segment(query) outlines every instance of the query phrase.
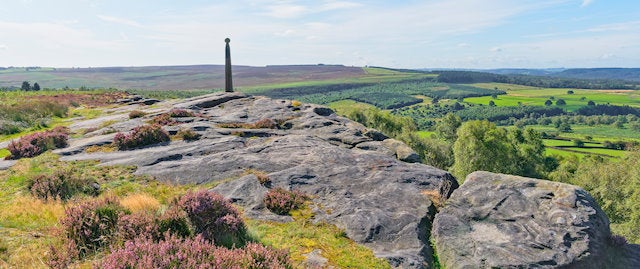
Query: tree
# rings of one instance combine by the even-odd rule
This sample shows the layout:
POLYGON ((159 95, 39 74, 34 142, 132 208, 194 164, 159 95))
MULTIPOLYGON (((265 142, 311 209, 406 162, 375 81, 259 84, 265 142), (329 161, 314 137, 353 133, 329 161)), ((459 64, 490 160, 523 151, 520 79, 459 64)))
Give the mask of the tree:
POLYGON ((34 91, 38 91, 40 90, 40 86, 37 82, 33 84, 32 90, 34 91))
POLYGON ((466 176, 472 172, 480 170, 503 173, 508 173, 514 171, 509 167, 515 163, 508 161, 510 156, 513 156, 515 151, 507 141, 507 131, 502 128, 497 128, 496 125, 486 120, 482 121, 475 120, 466 122, 461 125, 457 132, 458 138, 454 144, 453 148, 454 158, 454 164, 451 170, 461 183, 466 176))
POLYGON ((495 102, 492 100, 490 100, 488 104, 489 106, 494 107, 496 106, 495 102))
POLYGON ((596 105, 594 101, 590 100, 591 101, 588 101, 587 105, 590 106, 595 106, 596 105))
POLYGON ((556 101, 556 105, 561 106, 566 105, 566 104, 565 100, 561 99, 559 99, 556 101))
POLYGON ((544 106, 550 106, 554 103, 550 100, 546 100, 544 104, 546 105, 544 106))
POLYGON ((457 129, 461 126, 462 122, 460 117, 452 113, 448 113, 440 122, 436 123, 436 129, 435 133, 437 137, 449 142, 450 143, 454 143, 457 138, 457 129))
POLYGON ((485 121, 469 121, 462 124, 457 133, 458 137, 453 147, 453 152, 455 161, 451 169, 452 173, 461 181, 471 172, 481 170, 500 173, 505 173, 531 177, 538 177, 551 170, 546 167, 555 168, 547 163, 554 163, 550 160, 545 160, 545 148, 540 134, 530 128, 523 130, 498 128, 495 124, 485 121))
POLYGON ((564 122, 562 123, 556 127, 560 132, 572 132, 572 129, 570 124, 566 122, 564 122))
POLYGON ((571 94, 569 95, 574 94, 574 91, 573 90, 569 90, 568 89, 567 94, 571 94))
POLYGON ((23 81, 21 88, 24 91, 30 91, 31 89, 30 83, 27 81, 23 81))
POLYGON ((573 142, 574 146, 581 148, 584 147, 585 143, 585 142, 579 139, 574 139, 573 142))
POLYGON ((497 99, 498 97, 499 96, 495 93, 491 95, 492 99, 497 99))

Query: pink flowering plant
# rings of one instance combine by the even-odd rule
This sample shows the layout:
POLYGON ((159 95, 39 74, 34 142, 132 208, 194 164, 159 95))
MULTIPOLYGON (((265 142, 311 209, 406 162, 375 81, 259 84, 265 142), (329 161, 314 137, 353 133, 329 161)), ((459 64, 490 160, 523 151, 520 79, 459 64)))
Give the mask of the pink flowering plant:
POLYGON ((114 144, 121 150, 126 150, 144 146, 156 144, 170 141, 170 135, 159 125, 156 124, 152 125, 145 125, 134 128, 131 133, 127 134, 121 133, 117 133, 114 137, 114 144))
POLYGON ((185 211, 193 227, 196 234, 202 234, 203 238, 213 241, 220 245, 231 246, 234 244, 241 245, 247 240, 246 236, 246 228, 242 219, 238 211, 233 207, 229 201, 219 194, 204 190, 194 192, 187 192, 178 202, 178 206, 185 211))
POLYGON ((41 154, 50 149, 63 148, 68 145, 68 129, 64 127, 57 127, 53 129, 46 131, 33 133, 22 137, 17 141, 12 141, 7 148, 11 154, 7 159, 31 158, 41 154))
POLYGON ((309 199, 309 196, 302 192, 297 190, 291 191, 286 190, 282 188, 278 187, 279 188, 270 189, 266 194, 263 201, 268 209, 277 214, 282 215, 287 215, 292 210, 298 209, 303 206, 305 201, 309 199))

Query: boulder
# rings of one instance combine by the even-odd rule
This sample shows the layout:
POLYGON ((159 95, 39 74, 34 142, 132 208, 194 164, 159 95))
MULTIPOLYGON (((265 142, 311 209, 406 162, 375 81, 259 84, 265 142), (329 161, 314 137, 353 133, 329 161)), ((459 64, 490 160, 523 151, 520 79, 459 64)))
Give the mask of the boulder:
MULTIPOLYGON (((433 252, 428 240, 432 221, 436 211, 427 193, 446 198, 459 184, 448 172, 426 165, 402 161, 416 161, 412 151, 400 141, 389 143, 383 134, 335 114, 332 110, 318 105, 302 104, 294 107, 289 101, 249 96, 239 93, 216 93, 170 104, 157 104, 167 110, 174 107, 196 110, 199 115, 168 129, 172 131, 184 128, 195 130, 203 136, 197 141, 174 141, 126 151, 85 153, 84 149, 89 146, 107 143, 111 138, 107 136, 85 137, 72 140, 69 148, 56 151, 65 160, 101 160, 103 165, 135 165, 137 174, 151 175, 159 180, 181 184, 220 183, 213 189, 241 206, 246 217, 276 221, 292 221, 291 217, 275 215, 266 209, 262 200, 268 188, 260 184, 255 176, 246 174, 255 170, 268 174, 271 181, 270 186, 303 191, 313 196, 314 221, 332 223, 344 230, 348 237, 372 249, 377 256, 386 258, 394 266, 406 268, 429 268, 433 252), (262 119, 270 119, 278 124, 277 128, 250 129, 246 127, 262 119), (242 128, 230 128, 228 123, 235 123, 242 128)), ((138 124, 142 124, 141 119, 124 119, 109 126, 120 132, 128 131, 138 124)))
POLYGON ((485 172, 474 172, 468 176, 463 185, 455 191, 435 218, 432 234, 440 261, 447 268, 607 268, 606 258, 609 247, 608 243, 611 236, 608 219, 593 198, 584 190, 576 186, 543 180, 485 172))

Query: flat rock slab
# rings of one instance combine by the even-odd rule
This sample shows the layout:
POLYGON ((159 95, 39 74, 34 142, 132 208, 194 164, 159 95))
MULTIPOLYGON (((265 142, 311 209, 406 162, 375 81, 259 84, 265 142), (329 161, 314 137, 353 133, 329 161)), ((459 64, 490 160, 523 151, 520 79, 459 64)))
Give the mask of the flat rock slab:
MULTIPOLYGON (((166 130, 174 132, 180 129, 190 129, 201 135, 201 140, 189 142, 177 141, 126 151, 86 153, 84 149, 90 146, 108 144, 114 134, 101 135, 106 130, 97 130, 71 142, 69 147, 55 151, 65 160, 101 160, 103 165, 136 165, 138 174, 151 175, 160 180, 180 184, 198 184, 210 182, 221 182, 214 190, 222 194, 244 208, 244 213, 247 217, 276 221, 290 221, 292 217, 275 215, 267 210, 262 201, 268 188, 279 187, 304 191, 313 196, 315 221, 332 223, 345 231, 348 237, 372 249, 377 256, 387 258, 393 266, 408 268, 428 268, 433 254, 428 240, 435 209, 425 191, 446 198, 459 184, 448 172, 415 162, 417 155, 408 147, 360 124, 338 116, 329 108, 307 104, 294 104, 290 101, 249 96, 239 93, 216 93, 174 103, 169 106, 158 103, 159 107, 188 109, 199 115, 174 126, 166 126, 166 130), (250 171, 267 172, 272 184, 265 188, 250 171), (252 124, 265 119, 278 123, 270 128, 251 128, 252 124)), ((138 119, 123 119, 107 127, 125 133, 155 116, 150 114, 138 119)), ((82 128, 93 128, 104 120, 83 121, 82 128)))
POLYGON ((453 193, 435 219, 432 232, 440 262, 447 268, 605 268, 609 268, 605 262, 611 234, 607 217, 594 200, 586 191, 576 186, 549 181, 485 172, 474 172, 468 176, 464 184, 453 193))

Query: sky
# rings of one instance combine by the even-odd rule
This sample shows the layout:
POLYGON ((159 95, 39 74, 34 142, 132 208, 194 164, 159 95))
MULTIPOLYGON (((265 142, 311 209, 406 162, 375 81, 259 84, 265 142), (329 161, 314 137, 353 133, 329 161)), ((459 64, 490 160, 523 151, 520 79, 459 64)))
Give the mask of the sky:
POLYGON ((381 66, 399 68, 544 68, 640 67, 640 0, 634 0, 371 0, 274 0, 214 0, 0 0, 0 67, 17 66, 80 67, 212 64, 224 64, 224 38, 231 38, 232 64, 257 66, 295 64, 343 64, 349 66, 381 66))

